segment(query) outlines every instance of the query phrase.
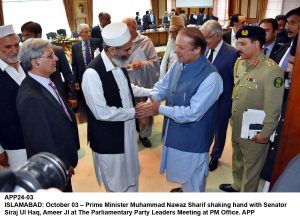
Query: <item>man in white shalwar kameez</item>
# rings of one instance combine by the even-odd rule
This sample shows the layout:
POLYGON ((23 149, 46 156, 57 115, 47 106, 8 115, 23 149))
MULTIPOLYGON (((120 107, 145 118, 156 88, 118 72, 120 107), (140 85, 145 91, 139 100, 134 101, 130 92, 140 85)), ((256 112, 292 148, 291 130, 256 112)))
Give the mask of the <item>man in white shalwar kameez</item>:
POLYGON ((138 149, 136 133, 135 109, 134 96, 148 96, 151 90, 131 85, 125 68, 128 58, 131 53, 131 47, 130 34, 126 25, 122 23, 113 23, 108 25, 103 29, 102 34, 104 42, 104 50, 88 65, 83 77, 82 86, 84 95, 89 108, 88 125, 88 137, 93 153, 94 164, 97 178, 100 185, 103 181, 107 192, 134 192, 138 191, 139 162, 138 157, 138 149))

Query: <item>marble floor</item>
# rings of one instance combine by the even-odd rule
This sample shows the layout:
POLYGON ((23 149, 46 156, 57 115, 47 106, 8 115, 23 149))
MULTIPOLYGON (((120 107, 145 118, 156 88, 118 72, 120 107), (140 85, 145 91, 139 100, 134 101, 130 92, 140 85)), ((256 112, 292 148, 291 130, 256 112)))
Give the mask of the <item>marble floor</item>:
MULTIPOLYGON (((139 141, 139 156, 141 172, 139 179, 139 192, 169 192, 171 188, 178 187, 178 184, 170 183, 165 179, 165 175, 161 175, 159 172, 161 149, 161 138, 162 116, 156 116, 154 122, 153 133, 150 139, 153 145, 151 148, 144 148, 139 141)), ((79 130, 81 146, 79 153, 79 157, 80 157, 78 165, 75 170, 75 175, 72 180, 74 192, 105 192, 104 186, 99 186, 95 174, 91 152, 91 149, 88 147, 87 142, 86 123, 82 123, 77 126, 79 126, 79 130)), ((225 149, 221 159, 220 158, 219 166, 214 172, 210 172, 207 179, 206 192, 219 192, 218 187, 220 183, 232 183, 231 164, 231 155, 232 151, 230 142, 231 130, 230 125, 227 132, 227 137, 225 149)))

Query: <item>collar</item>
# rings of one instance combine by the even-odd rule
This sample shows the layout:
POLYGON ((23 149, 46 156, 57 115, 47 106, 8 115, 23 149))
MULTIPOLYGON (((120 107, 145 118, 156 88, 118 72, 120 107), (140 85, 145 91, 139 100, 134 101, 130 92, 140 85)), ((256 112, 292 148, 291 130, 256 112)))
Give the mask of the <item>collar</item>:
POLYGON ((259 65, 264 62, 267 57, 265 56, 263 52, 261 52, 258 56, 256 61, 255 62, 251 64, 250 64, 248 60, 249 59, 245 60, 244 65, 248 67, 250 66, 255 67, 261 66, 259 65))
POLYGON ((214 48, 215 53, 219 52, 219 51, 221 48, 223 44, 223 39, 221 39, 221 40, 218 44, 215 49, 214 48))
POLYGON ((110 71, 117 69, 117 66, 116 68, 108 57, 105 51, 104 52, 104 48, 101 52, 101 57, 105 66, 107 72, 110 71))
MULTIPOLYGON (((3 72, 4 71, 8 68, 11 67, 13 67, 9 65, 1 59, 0 60, 0 68, 3 72)), ((20 66, 20 62, 18 67, 19 69, 20 66)))
POLYGON ((81 40, 82 47, 83 45, 84 47, 86 42, 87 42, 90 47, 90 40, 86 41, 85 41, 81 40))
POLYGON ((48 86, 50 79, 51 78, 46 78, 32 73, 32 72, 29 71, 28 74, 31 78, 32 76, 32 78, 45 86, 48 86))
POLYGON ((267 48, 269 52, 270 51, 271 52, 275 44, 275 41, 272 42, 272 43, 267 46, 264 45, 263 48, 267 48))

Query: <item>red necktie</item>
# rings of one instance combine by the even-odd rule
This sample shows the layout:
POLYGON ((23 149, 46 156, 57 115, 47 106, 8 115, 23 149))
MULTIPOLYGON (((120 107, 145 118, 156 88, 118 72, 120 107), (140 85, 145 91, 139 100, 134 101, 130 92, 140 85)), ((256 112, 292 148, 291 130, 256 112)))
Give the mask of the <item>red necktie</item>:
POLYGON ((50 80, 48 85, 53 89, 57 96, 60 104, 62 107, 65 113, 71 122, 72 122, 71 116, 70 115, 64 103, 63 102, 62 98, 61 98, 59 93, 58 92, 56 87, 54 83, 50 80))

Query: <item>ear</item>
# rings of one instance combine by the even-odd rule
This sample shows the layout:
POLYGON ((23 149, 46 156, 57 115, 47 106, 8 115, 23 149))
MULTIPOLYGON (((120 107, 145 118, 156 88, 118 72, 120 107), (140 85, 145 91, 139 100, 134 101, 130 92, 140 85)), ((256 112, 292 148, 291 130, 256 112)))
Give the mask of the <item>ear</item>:
POLYGON ((109 55, 112 57, 114 57, 116 53, 116 51, 117 49, 113 47, 109 47, 108 50, 109 55))
POLYGON ((40 64, 39 65, 39 60, 37 59, 33 59, 32 58, 31 63, 33 70, 34 68, 38 68, 40 64))
POLYGON ((201 53, 201 47, 196 47, 198 48, 194 48, 193 52, 196 56, 197 55, 201 53))

